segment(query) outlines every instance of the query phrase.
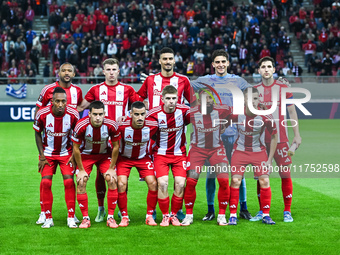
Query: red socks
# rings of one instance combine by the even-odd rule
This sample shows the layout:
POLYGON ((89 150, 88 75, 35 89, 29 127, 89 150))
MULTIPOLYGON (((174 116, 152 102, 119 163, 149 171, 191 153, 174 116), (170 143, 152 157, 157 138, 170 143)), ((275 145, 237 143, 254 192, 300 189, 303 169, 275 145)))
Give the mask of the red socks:
POLYGON ((159 207, 163 215, 165 215, 169 214, 169 197, 167 197, 163 199, 158 198, 158 201, 159 207))
MULTIPOLYGON (((113 189, 108 189, 107 196, 108 211, 108 215, 114 215, 114 213, 117 203, 118 195, 118 191, 117 189, 111 190, 113 189)), ((127 204, 127 197, 126 199, 126 206, 127 204)))
POLYGON ((183 197, 179 197, 173 194, 171 201, 171 215, 176 215, 178 211, 182 208, 183 202, 183 197))
POLYGON ((239 201, 239 188, 236 188, 230 187, 230 198, 229 207, 230 213, 236 214, 237 213, 237 209, 239 201))
POLYGON ((152 215, 154 210, 156 209, 157 201, 157 193, 158 193, 157 191, 153 191, 149 190, 147 196, 147 215, 152 215))
POLYGON ((186 181, 186 185, 184 193, 184 197, 186 212, 186 214, 193 214, 193 209, 196 198, 196 187, 198 180, 189 177, 186 181))
POLYGON ((121 212, 122 216, 128 216, 127 205, 127 196, 126 192, 121 192, 119 193, 118 194, 118 205, 121 212))
POLYGON ((98 206, 104 206, 104 201, 106 189, 106 186, 104 178, 101 173, 97 169, 97 175, 95 184, 96 188, 97 197, 98 201, 98 206))
POLYGON ((65 181, 64 179, 65 195, 65 199, 68 211, 68 217, 70 218, 74 218, 75 210, 75 185, 73 179, 66 179, 65 181))
POLYGON ((218 199, 219 203, 219 214, 225 214, 226 209, 229 201, 230 196, 229 183, 229 178, 228 178, 225 176, 222 177, 223 174, 219 174, 221 175, 218 175, 217 179, 219 183, 218 199))
POLYGON ((271 188, 269 187, 267 188, 261 188, 260 193, 261 193, 260 198, 262 207, 261 210, 262 210, 264 214, 269 214, 271 203, 271 188))
POLYGON ((88 217, 88 198, 87 193, 83 193, 85 194, 77 194, 77 199, 79 206, 80 209, 82 213, 83 217, 88 217))
POLYGON ((292 179, 290 178, 282 178, 281 181, 281 185, 283 197, 284 203, 284 211, 289 211, 290 213, 291 209, 292 198, 293 188, 292 179))
POLYGON ((50 179, 42 179, 41 182, 42 192, 43 210, 44 212, 45 210, 46 219, 52 218, 52 212, 51 214, 53 201, 53 196, 51 188, 52 184, 52 180, 50 179))

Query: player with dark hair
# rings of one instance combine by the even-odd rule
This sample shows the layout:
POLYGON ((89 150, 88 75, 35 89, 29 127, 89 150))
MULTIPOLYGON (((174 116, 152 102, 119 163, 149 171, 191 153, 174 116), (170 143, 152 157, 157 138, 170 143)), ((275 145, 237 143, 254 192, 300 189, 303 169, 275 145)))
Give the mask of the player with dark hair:
POLYGON ((42 177, 41 184, 41 190, 42 210, 44 213, 44 221, 36 223, 43 224, 41 228, 49 228, 54 226, 52 215, 52 209, 53 197, 51 188, 53 173, 54 175, 59 164, 63 178, 65 189, 65 199, 68 212, 67 225, 71 228, 78 228, 74 219, 75 207, 75 185, 73 179, 74 170, 72 164, 72 145, 70 137, 73 129, 74 129, 79 118, 78 112, 72 107, 67 104, 67 96, 65 90, 58 86, 54 88, 52 95, 52 100, 50 105, 42 108, 37 112, 33 127, 35 131, 35 137, 36 143, 39 153, 39 162, 38 167, 42 177))
MULTIPOLYGON (((234 99, 230 91, 224 86, 228 84, 236 86, 243 91, 250 86, 244 79, 236 75, 228 73, 229 61, 229 54, 223 49, 213 51, 212 56, 212 65, 215 70, 215 74, 200 77, 196 80, 191 82, 195 90, 202 88, 207 88, 209 86, 215 89, 221 99, 222 103, 229 106, 233 106, 233 101, 234 99)), ((204 222, 215 218, 214 202, 215 194, 215 174, 208 172, 206 182, 206 189, 208 208, 208 212, 203 219, 204 222)), ((229 163, 230 162, 232 149, 237 133, 236 127, 229 126, 221 136, 227 155, 229 163)), ((240 190, 240 206, 241 204, 240 215, 241 218, 250 219, 251 215, 247 209, 246 196, 246 184, 245 179, 242 179, 240 190)))
POLYGON ((99 101, 93 101, 89 106, 89 116, 79 120, 76 126, 72 137, 73 145, 73 152, 74 158, 77 164, 77 200, 83 216, 82 222, 79 226, 79 228, 88 228, 91 226, 90 219, 88 212, 88 199, 86 191, 86 185, 90 174, 94 164, 107 181, 108 187, 107 201, 108 207, 107 227, 116 228, 118 227, 114 219, 114 212, 117 202, 118 195, 117 186, 116 162, 118 157, 120 133, 118 129, 118 124, 113 120, 105 116, 104 104, 99 101))
POLYGON ((210 164, 209 168, 213 169, 216 173, 219 184, 218 198, 219 202, 219 211, 217 221, 219 225, 227 225, 227 221, 225 216, 225 212, 229 201, 229 185, 228 162, 226 153, 220 138, 221 126, 220 124, 215 125, 215 120, 226 119, 231 113, 231 107, 224 105, 215 105, 212 91, 204 89, 199 92, 201 105, 203 97, 206 101, 206 106, 198 105, 190 109, 191 121, 194 131, 192 135, 191 147, 189 152, 188 161, 189 164, 188 168, 186 185, 184 193, 184 197, 186 210, 186 216, 180 225, 187 226, 193 223, 193 209, 196 198, 196 190, 195 190, 201 170, 206 160, 208 160, 210 164), (207 113, 203 114, 201 111, 201 107, 205 107, 207 113))
POLYGON ((161 66, 161 72, 156 74, 149 75, 145 80, 141 88, 139 89, 138 94, 144 99, 148 99, 148 110, 158 106, 162 104, 161 95, 162 97, 162 91, 165 86, 170 85, 174 86, 178 91, 178 103, 183 104, 185 98, 191 105, 196 101, 196 97, 191 87, 189 79, 185 76, 174 72, 175 59, 174 58, 174 52, 171 48, 165 47, 160 51, 159 62, 161 66))
POLYGON ((186 167, 187 163, 186 148, 185 125, 190 124, 190 114, 189 107, 181 104, 177 104, 178 100, 178 90, 173 86, 168 84, 162 91, 162 97, 161 99, 163 104, 150 110, 147 116, 152 120, 158 122, 158 127, 156 143, 154 150, 154 163, 156 166, 156 174, 158 185, 158 203, 163 215, 163 219, 160 225, 164 227, 169 226, 170 222, 175 226, 181 226, 176 214, 182 208, 184 187, 186 178, 186 167), (174 177, 174 192, 171 201, 171 212, 169 216, 168 175, 170 166, 174 177))
MULTIPOLYGON (((272 114, 278 130, 278 144, 274 156, 277 166, 280 166, 281 187, 282 189, 284 204, 284 222, 293 222, 293 219, 291 215, 291 206, 293 191, 293 186, 290 172, 291 158, 288 154, 289 146, 289 142, 287 128, 281 124, 286 122, 285 115, 281 115, 281 96, 279 96, 277 107, 274 113, 272 114)), ((259 62, 259 72, 262 77, 262 82, 254 86, 259 92, 260 102, 268 108, 271 108, 274 103, 272 98, 274 93, 280 95, 283 88, 287 88, 289 86, 278 80, 274 80, 273 75, 275 71, 275 61, 270 57, 264 57, 259 62)), ((287 108, 289 116, 295 123, 292 123, 294 136, 292 144, 296 144, 296 149, 300 146, 302 140, 299 132, 298 117, 296 112, 295 105, 288 105, 287 108)), ((270 135, 266 132, 265 140, 268 151, 270 148, 270 135)), ((251 221, 256 221, 261 219, 262 212, 261 209, 251 221)), ((293 93, 287 93, 286 98, 288 99, 293 97, 293 93)), ((258 196, 259 192, 259 183, 258 186, 258 196)))
MULTIPOLYGON (((92 86, 87 93, 83 101, 79 107, 78 105, 78 112, 82 111, 88 107, 92 101, 98 100, 104 103, 105 111, 106 116, 116 121, 119 117, 127 115, 129 103, 130 104, 135 101, 142 101, 135 91, 131 86, 124 84, 118 81, 118 77, 120 72, 118 59, 114 58, 107 58, 103 63, 103 72, 105 76, 105 81, 99 84, 92 86)), ((106 189, 105 182, 101 175, 97 170, 96 187, 98 202, 98 213, 95 221, 100 222, 104 221, 105 214, 104 201, 106 189)))
POLYGON ((144 179, 148 186, 147 205, 146 224, 153 226, 157 225, 152 216, 156 208, 157 200, 157 181, 154 172, 154 166, 148 150, 151 137, 158 131, 158 122, 146 119, 146 109, 143 102, 136 101, 131 106, 131 118, 129 118, 119 127, 119 131, 121 132, 120 153, 117 164, 118 186, 118 204, 122 217, 121 223, 118 226, 125 227, 129 225, 129 219, 127 207, 127 195, 126 190, 130 173, 132 167, 136 167, 139 173, 140 177, 144 179))
MULTIPOLYGON (((53 92, 55 88, 59 87, 63 88, 66 93, 67 104, 75 108, 80 105, 83 99, 82 92, 81 88, 73 84, 72 85, 72 80, 75 75, 75 71, 73 66, 69 63, 65 63, 60 66, 59 71, 59 80, 49 85, 46 85, 42 90, 36 103, 35 116, 40 108, 50 105, 53 97, 53 92)), ((36 222, 38 224, 43 224, 46 218, 43 210, 42 197, 42 187, 40 183, 40 198, 41 212, 39 218, 36 222)))
POLYGON ((254 175, 260 184, 260 191, 261 209, 263 213, 262 218, 262 222, 271 225, 276 223, 270 218, 269 214, 271 203, 271 190, 269 182, 269 176, 277 142, 278 137, 276 127, 271 116, 265 116, 257 115, 251 112, 247 103, 248 97, 248 93, 252 93, 252 105, 254 109, 258 109, 260 100, 259 99, 259 91, 255 88, 249 88, 244 91, 245 103, 245 114, 237 115, 232 115, 228 118, 230 125, 236 125, 238 130, 238 136, 234 144, 234 146, 231 161, 231 170, 230 199, 229 205, 230 215, 228 225, 237 225, 237 210, 239 198, 239 187, 246 168, 248 164, 251 164, 254 171, 254 175), (270 144, 271 147, 268 156, 264 142, 264 131, 267 130, 271 137, 270 144))

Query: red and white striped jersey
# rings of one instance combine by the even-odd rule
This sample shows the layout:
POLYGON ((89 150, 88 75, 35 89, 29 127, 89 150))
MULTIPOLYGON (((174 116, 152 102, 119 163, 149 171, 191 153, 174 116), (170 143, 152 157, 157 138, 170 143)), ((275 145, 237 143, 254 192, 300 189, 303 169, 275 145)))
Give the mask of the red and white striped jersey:
MULTIPOLYGON (((285 115, 281 115, 281 92, 282 88, 287 88, 288 86, 283 83, 279 81, 275 80, 273 84, 269 86, 266 86, 262 83, 255 85, 254 87, 258 89, 259 93, 260 102, 264 105, 269 109, 271 108, 273 104, 272 97, 272 90, 273 92, 275 88, 276 89, 278 94, 277 97, 278 98, 277 107, 275 112, 271 114, 275 122, 276 126, 278 130, 278 143, 288 142, 288 133, 286 125, 286 117, 285 115)), ((266 143, 270 143, 271 139, 271 137, 267 130, 265 136, 265 141, 266 143)), ((292 98, 293 94, 289 92, 289 93, 286 94, 286 98, 292 98)))
POLYGON ((89 90, 85 96, 85 99, 90 102, 97 100, 104 102, 105 108, 106 116, 112 119, 117 120, 118 117, 122 116, 126 116, 128 111, 128 106, 135 101, 142 101, 142 100, 132 87, 128 85, 119 82, 113 86, 107 85, 104 81, 103 83, 92 86, 89 90))
POLYGON ((149 152, 149 142, 152 136, 157 132, 158 128, 158 122, 146 119, 144 126, 140 129, 136 129, 132 127, 132 119, 128 118, 119 128, 121 135, 120 150, 120 154, 125 157, 132 159, 140 159, 146 156, 149 152))
POLYGON ((79 114, 76 109, 70 106, 66 106, 65 112, 63 116, 55 116, 52 112, 52 105, 42 108, 38 111, 32 128, 38 132, 43 132, 42 140, 44 151, 44 156, 66 156, 71 155, 72 151, 71 135, 74 129, 79 118, 79 114))
POLYGON ((249 116, 245 114, 246 115, 232 115, 228 118, 230 125, 237 125, 238 135, 233 148, 236 150, 243 151, 256 152, 265 151, 266 147, 264 141, 264 133, 265 129, 272 135, 277 133, 276 125, 271 116, 263 116, 257 115, 253 116, 249 116))
POLYGON ((185 125, 188 125, 190 122, 190 111, 188 106, 177 104, 175 111, 172 113, 167 113, 163 110, 163 106, 159 106, 154 108, 148 112, 147 118, 153 121, 157 121, 159 128, 157 132, 156 146, 154 148, 155 153, 159 155, 170 155, 181 156, 186 155, 186 146, 185 125))
POLYGON ((199 105, 190 109, 190 117, 194 132, 193 132, 192 136, 191 145, 198 146, 196 147, 208 149, 220 147, 222 144, 220 137, 220 127, 221 127, 219 123, 224 123, 220 120, 225 120, 232 112, 232 107, 225 105, 215 105, 211 113, 204 115, 200 112, 201 110, 201 105, 199 105))
POLYGON ((102 154, 111 153, 112 146, 109 142, 109 138, 111 138, 111 141, 114 142, 120 139, 120 133, 118 129, 118 124, 113 120, 109 118, 105 117, 103 123, 100 127, 93 127, 90 120, 90 117, 87 116, 79 120, 74 130, 72 137, 73 142, 81 145, 80 149, 82 154, 102 154))
POLYGON ((165 77, 160 73, 153 75, 148 76, 145 80, 141 88, 139 89, 138 94, 144 99, 148 98, 149 102, 149 110, 153 108, 163 104, 161 100, 162 92, 163 88, 168 85, 173 85, 178 91, 178 103, 183 105, 184 101, 184 97, 190 104, 196 100, 196 96, 194 92, 192 87, 191 87, 189 79, 185 76, 174 72, 174 74, 170 77, 165 77))
MULTIPOLYGON (((67 98, 67 104, 73 106, 71 107, 75 108, 79 105, 80 105, 83 99, 82 92, 81 88, 75 85, 71 84, 69 88, 62 88, 65 90, 67 98)), ((36 106, 40 108, 46 106, 50 104, 53 96, 53 92, 56 87, 61 87, 58 82, 56 82, 49 85, 46 85, 42 90, 36 103, 36 106)))

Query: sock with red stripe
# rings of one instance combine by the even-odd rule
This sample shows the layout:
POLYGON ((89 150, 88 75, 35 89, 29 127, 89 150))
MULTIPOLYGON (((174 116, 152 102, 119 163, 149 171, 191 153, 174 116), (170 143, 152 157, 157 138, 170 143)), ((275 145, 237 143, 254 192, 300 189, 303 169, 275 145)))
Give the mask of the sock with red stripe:
MULTIPOLYGON (((108 189, 107 196, 108 211, 108 215, 114 215, 114 213, 117 203, 118 195, 118 191, 117 189, 111 190, 113 189, 108 189)), ((126 202, 127 204, 127 199, 126 202)))
POLYGON ((88 217, 88 198, 87 193, 83 193, 85 194, 77 194, 77 199, 79 206, 80 209, 82 213, 83 217, 88 217))
POLYGON ((169 213, 169 201, 170 203, 169 197, 167 197, 163 199, 158 198, 158 201, 159 207, 163 215, 168 215, 169 213))
POLYGON ((179 197, 173 194, 171 201, 171 215, 176 215, 179 210, 182 209, 183 203, 183 197, 179 197))
POLYGON ((219 205, 219 214, 225 214, 226 210, 229 200, 230 196, 229 179, 227 175, 223 174, 219 174, 217 178, 217 179, 219 183, 218 197, 219 205))
POLYGON ((43 211, 45 211, 46 219, 52 218, 52 212, 53 196, 51 188, 52 184, 52 179, 42 179, 41 183, 42 189, 42 195, 43 207, 43 211))
POLYGON ((262 208, 263 214, 269 214, 270 210, 271 202, 271 188, 269 187, 267 188, 261 188, 261 196, 260 196, 262 208))
POLYGON ((285 207, 284 211, 291 211, 291 206, 292 200, 293 188, 292 179, 290 178, 282 178, 281 181, 282 195, 283 193, 284 207, 285 207))
POLYGON ((193 209, 196 198, 196 187, 198 180, 189 177, 188 179, 187 177, 186 185, 184 193, 184 197, 186 212, 186 214, 193 214, 193 209))
POLYGON ((118 195, 118 206, 120 211, 123 217, 124 216, 128 216, 127 205, 127 195, 125 191, 123 192, 119 192, 118 195))
POLYGON ((73 179, 66 179, 65 181, 64 179, 65 195, 65 199, 67 207, 68 213, 68 217, 70 218, 74 218, 75 210, 75 185, 73 179))
POLYGON ((155 209, 156 209, 157 201, 157 191, 153 191, 149 190, 147 196, 147 215, 152 215, 155 209))
POLYGON ((104 201, 106 190, 106 186, 104 178, 101 173, 97 169, 97 175, 95 183, 96 191, 97 195, 98 205, 99 206, 103 207, 104 205, 104 201))
POLYGON ((261 196, 261 192, 260 191, 261 189, 259 181, 257 181, 257 196, 259 204, 259 206, 260 210, 259 208, 260 212, 262 210, 261 203, 261 198, 260 200, 261 196))
POLYGON ((230 187, 230 196, 229 209, 231 214, 235 214, 237 213, 237 209, 239 200, 239 188, 236 188, 230 187))

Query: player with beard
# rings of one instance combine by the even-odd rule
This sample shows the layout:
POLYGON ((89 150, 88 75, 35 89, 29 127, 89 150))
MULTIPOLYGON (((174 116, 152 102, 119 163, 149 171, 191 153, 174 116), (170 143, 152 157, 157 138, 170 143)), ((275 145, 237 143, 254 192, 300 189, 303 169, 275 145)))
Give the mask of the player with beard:
POLYGON ((219 183, 218 199, 219 201, 219 211, 217 221, 218 225, 227 225, 227 221, 225 216, 225 212, 229 201, 229 186, 228 163, 226 152, 221 139, 220 138, 220 133, 222 128, 220 124, 215 125, 215 120, 226 119, 232 112, 231 107, 224 105, 215 105, 212 92, 204 89, 200 91, 200 101, 202 104, 202 97, 206 99, 206 112, 204 115, 201 111, 201 107, 205 107, 205 106, 198 105, 190 109, 191 122, 193 126, 194 131, 192 135, 191 147, 189 152, 188 161, 190 161, 185 190, 184 196, 186 211, 186 216, 180 225, 187 226, 193 223, 193 209, 196 198, 196 187, 201 170, 206 160, 210 163, 209 168, 215 172, 219 183))
MULTIPOLYGON (((53 92, 56 87, 62 87, 66 93, 67 105, 71 106, 74 108, 81 104, 82 100, 83 100, 81 88, 73 84, 72 85, 72 80, 75 74, 74 66, 69 63, 65 63, 60 66, 59 71, 59 80, 49 85, 46 85, 42 90, 36 103, 35 116, 40 108, 50 105, 53 97, 53 92)), ((39 218, 36 222, 36 224, 44 224, 46 218, 45 213, 43 209, 42 198, 42 187, 40 183, 40 198, 41 212, 39 218)), ((77 218, 75 222, 78 222, 77 218)))

